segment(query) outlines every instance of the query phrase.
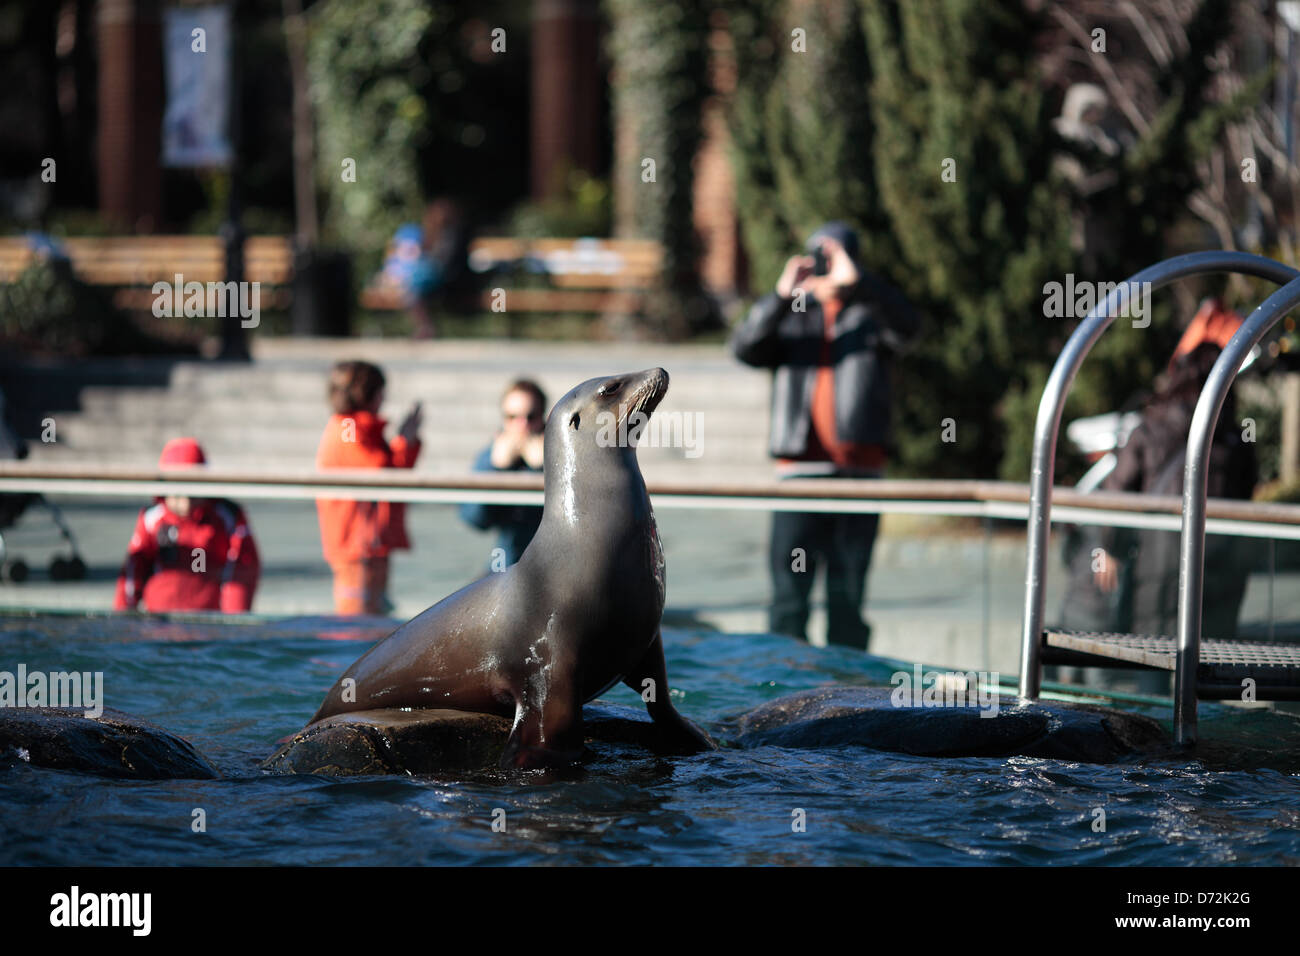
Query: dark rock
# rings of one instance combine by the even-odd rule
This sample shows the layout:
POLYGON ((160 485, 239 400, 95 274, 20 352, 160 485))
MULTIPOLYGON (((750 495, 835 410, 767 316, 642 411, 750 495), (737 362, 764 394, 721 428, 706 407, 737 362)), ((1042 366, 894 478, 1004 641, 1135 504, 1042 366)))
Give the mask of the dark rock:
MULTIPOLYGON (((264 770, 283 773, 315 773, 339 775, 396 774, 428 774, 448 770, 475 770, 497 767, 513 722, 500 716, 451 710, 378 709, 335 715, 310 725, 281 741, 278 750, 262 764, 264 770)), ((584 707, 584 732, 587 745, 611 746, 628 745, 658 752, 657 728, 644 716, 628 708, 605 706, 584 707)))
POLYGON ((474 769, 496 764, 512 724, 506 717, 449 710, 406 711, 398 709, 378 709, 331 716, 308 726, 281 743, 280 748, 262 764, 263 769, 283 773, 317 773, 347 775, 426 773, 444 769, 474 769))
POLYGON ((87 717, 82 710, 55 708, 2 708, 0 712, 0 765, 10 767, 22 763, 49 768, 80 771, 108 777, 143 779, 210 779, 218 776, 217 770, 186 741, 158 727, 124 713, 105 708, 98 718, 87 717))
POLYGON ((741 747, 769 745, 796 748, 816 748, 854 745, 894 752, 936 757, 1025 755, 1104 763, 1169 747, 1169 738, 1157 722, 1149 718, 1090 705, 1000 698, 995 716, 981 716, 981 709, 969 706, 895 706, 892 688, 830 687, 801 692, 769 702, 731 721, 741 747))
POLYGON ((1035 744, 1021 751, 1024 755, 1050 757, 1079 762, 1106 763, 1173 750, 1172 739, 1155 719, 1143 715, 1114 710, 1099 705, 1054 701, 1041 701, 1025 705, 1051 714, 1052 724, 1047 735, 1035 744))

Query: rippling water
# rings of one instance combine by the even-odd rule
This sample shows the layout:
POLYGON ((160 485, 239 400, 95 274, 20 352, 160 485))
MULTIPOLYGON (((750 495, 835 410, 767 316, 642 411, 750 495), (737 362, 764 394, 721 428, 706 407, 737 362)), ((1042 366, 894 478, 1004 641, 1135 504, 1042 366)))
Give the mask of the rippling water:
MULTIPOLYGON (((21 765, 0 771, 0 864, 456 864, 460 863, 801 864, 1300 864, 1300 775, 1284 762, 1269 769, 1212 769, 1192 759, 1099 766, 1033 758, 935 760, 852 748, 807 751, 765 747, 662 760, 630 750, 597 754, 584 768, 553 774, 456 773, 434 778, 341 779, 265 775, 256 768, 280 737, 302 728, 337 675, 392 624, 306 619, 228 622, 47 615, 0 617, 0 669, 104 671, 105 705, 143 717, 187 738, 226 775, 215 781, 125 782, 21 765), (193 809, 206 810, 207 833, 191 832, 193 809), (497 808, 505 810, 506 832, 490 827, 497 808), (1093 832, 1097 807, 1105 809, 1105 832, 1093 832), (806 832, 792 832, 797 809, 806 817, 806 832)), ((886 684, 893 667, 876 658, 775 636, 666 631, 669 672, 678 708, 707 727, 780 694, 830 683, 886 684)), ((1286 715, 1202 704, 1202 735, 1228 753, 1300 752, 1300 721, 1286 715)), ((639 707, 638 697, 622 687, 604 700, 639 707)))

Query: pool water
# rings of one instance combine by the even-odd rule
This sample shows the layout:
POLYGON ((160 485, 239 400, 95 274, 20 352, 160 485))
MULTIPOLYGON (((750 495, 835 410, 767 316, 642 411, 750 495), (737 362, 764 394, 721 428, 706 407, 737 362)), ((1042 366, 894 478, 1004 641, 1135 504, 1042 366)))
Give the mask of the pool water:
MULTIPOLYGON (((1213 770, 1195 759, 1163 759, 1105 766, 1024 757, 938 760, 852 748, 797 750, 768 747, 664 759, 631 751, 599 755, 582 768, 552 773, 457 772, 430 778, 271 776, 257 769, 278 739, 303 727, 336 677, 394 622, 319 618, 235 619, 0 614, 0 669, 103 671, 105 705, 153 722, 190 740, 225 776, 211 781, 125 782, 19 764, 0 771, 0 865, 443 864, 1067 864, 1178 865, 1300 863, 1300 774, 1295 766, 1213 770), (207 817, 205 833, 190 826, 199 807, 207 817)), ((893 663, 839 648, 818 649, 784 637, 666 630, 668 668, 678 709, 714 732, 723 720, 779 695, 831 683, 888 685, 893 663)), ((1202 704, 1202 734, 1244 752, 1300 748, 1300 722, 1288 715, 1202 704)), ((639 697, 620 687, 603 699, 639 708, 639 697)), ((1167 721, 1167 708, 1147 711, 1167 721)))

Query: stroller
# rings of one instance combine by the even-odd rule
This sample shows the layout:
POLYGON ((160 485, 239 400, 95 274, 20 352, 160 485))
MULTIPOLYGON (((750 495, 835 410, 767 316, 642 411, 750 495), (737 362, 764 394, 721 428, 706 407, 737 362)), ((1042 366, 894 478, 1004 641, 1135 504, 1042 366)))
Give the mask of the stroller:
MULTIPOLYGON (((21 584, 28 576, 28 566, 22 559, 10 555, 4 533, 34 504, 39 503, 48 511, 54 524, 67 546, 71 556, 57 554, 50 560, 49 571, 52 580, 80 580, 86 576, 86 566, 80 554, 71 530, 58 507, 39 493, 0 493, 0 580, 21 584)), ((0 389, 0 460, 21 460, 27 456, 26 443, 8 425, 4 393, 0 389)))

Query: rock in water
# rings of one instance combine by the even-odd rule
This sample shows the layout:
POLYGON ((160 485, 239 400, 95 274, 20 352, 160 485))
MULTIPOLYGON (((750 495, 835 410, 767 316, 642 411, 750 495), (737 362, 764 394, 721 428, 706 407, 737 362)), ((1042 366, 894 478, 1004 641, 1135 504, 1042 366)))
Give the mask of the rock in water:
POLYGON ((262 764, 263 769, 283 773, 315 773, 347 775, 426 773, 442 769, 469 769, 490 766, 499 757, 510 730, 510 720, 493 715, 446 710, 404 711, 396 708, 343 713, 311 724, 282 742, 280 748, 262 764))
POLYGON ((1152 718, 1092 705, 1000 698, 995 716, 981 716, 981 710, 972 706, 895 706, 892 688, 829 687, 801 692, 773 700, 732 721, 739 745, 746 747, 769 745, 796 748, 816 748, 855 745, 881 750, 939 757, 1025 755, 1102 764, 1170 747, 1170 737, 1152 718))
POLYGON ((13 766, 22 763, 48 768, 80 771, 107 777, 143 779, 210 779, 220 776, 215 768, 186 741, 162 729, 124 713, 106 708, 98 718, 87 717, 82 710, 56 708, 0 708, 0 765, 13 766))
MULTIPOLYGON (((449 770, 478 770, 496 767, 511 730, 511 721, 495 715, 436 709, 380 709, 350 712, 327 717, 282 740, 279 749, 261 765, 265 770, 283 773, 315 773, 339 775, 406 774, 420 775, 449 770)), ((659 752, 660 744, 657 727, 637 711, 620 707, 590 705, 584 709, 584 730, 587 743, 624 744, 659 752)))

